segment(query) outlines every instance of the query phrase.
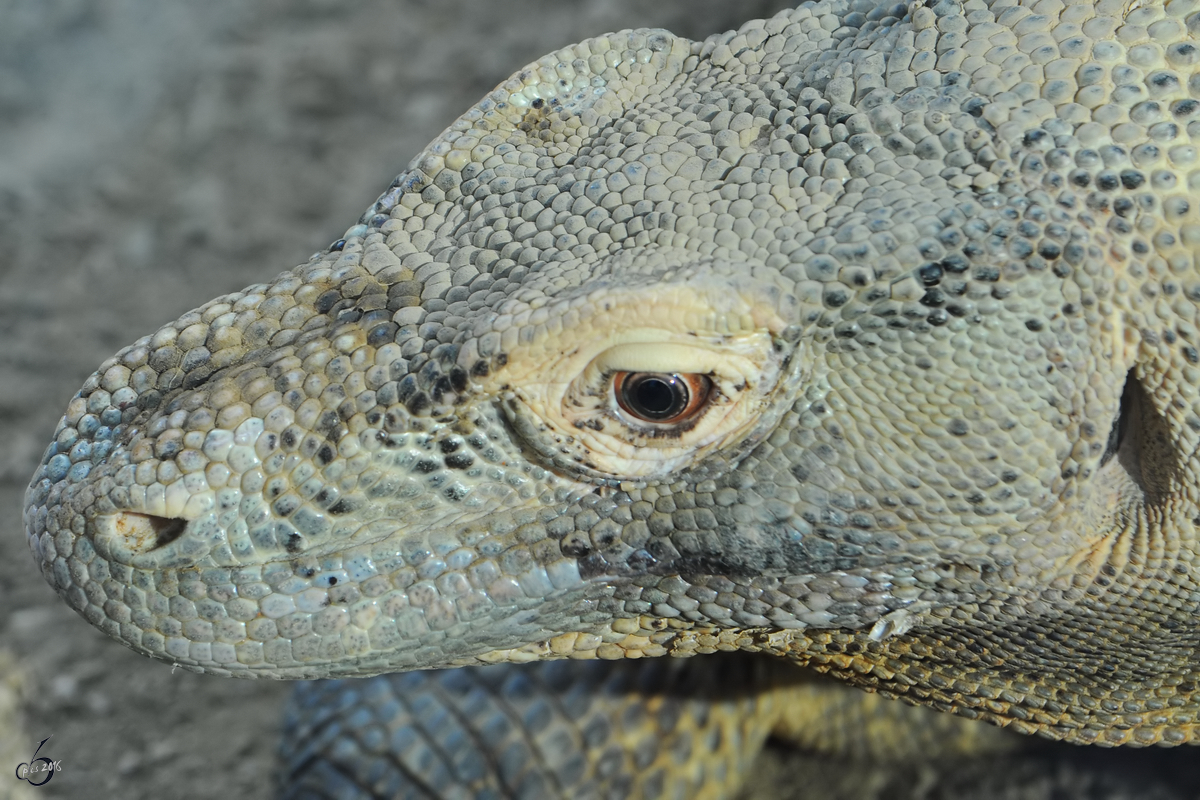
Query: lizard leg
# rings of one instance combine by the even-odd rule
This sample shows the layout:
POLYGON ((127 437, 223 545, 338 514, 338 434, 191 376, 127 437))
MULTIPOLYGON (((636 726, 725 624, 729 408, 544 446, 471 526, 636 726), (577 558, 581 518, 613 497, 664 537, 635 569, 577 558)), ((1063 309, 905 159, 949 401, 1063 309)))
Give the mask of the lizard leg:
POLYGON ((578 662, 560 661, 387 675, 367 680, 322 681, 298 685, 286 713, 281 796, 291 799, 384 797, 441 798, 655 797, 716 798, 733 796, 774 724, 774 666, 764 659, 733 656, 698 659, 658 659, 578 662))
POLYGON ((1020 747, 1024 739, 1015 733, 978 721, 891 699, 878 694, 861 691, 804 669, 792 669, 793 679, 775 688, 773 702, 777 721, 771 735, 804 750, 876 762, 916 762, 956 756, 976 756, 1006 751, 1020 747))

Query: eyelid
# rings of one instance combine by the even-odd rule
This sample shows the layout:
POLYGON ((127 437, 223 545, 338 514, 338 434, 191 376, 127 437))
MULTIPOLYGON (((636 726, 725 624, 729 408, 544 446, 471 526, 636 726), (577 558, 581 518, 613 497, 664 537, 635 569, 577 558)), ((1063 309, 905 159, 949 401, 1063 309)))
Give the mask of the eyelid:
POLYGON ((653 372, 671 374, 711 373, 717 370, 723 362, 720 356, 708 349, 666 342, 649 346, 645 343, 621 344, 610 347, 598 356, 593 363, 594 367, 604 371, 619 372, 653 372))

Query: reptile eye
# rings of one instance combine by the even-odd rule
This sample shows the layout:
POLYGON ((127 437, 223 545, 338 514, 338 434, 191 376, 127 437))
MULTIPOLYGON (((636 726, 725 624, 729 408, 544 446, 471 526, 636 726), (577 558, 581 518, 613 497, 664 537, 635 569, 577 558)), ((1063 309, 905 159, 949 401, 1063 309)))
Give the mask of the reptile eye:
POLYGON ((707 376, 694 373, 677 374, 650 372, 617 372, 612 379, 617 403, 623 411, 640 421, 661 424, 675 424, 691 420, 704 408, 711 396, 713 382, 707 376))

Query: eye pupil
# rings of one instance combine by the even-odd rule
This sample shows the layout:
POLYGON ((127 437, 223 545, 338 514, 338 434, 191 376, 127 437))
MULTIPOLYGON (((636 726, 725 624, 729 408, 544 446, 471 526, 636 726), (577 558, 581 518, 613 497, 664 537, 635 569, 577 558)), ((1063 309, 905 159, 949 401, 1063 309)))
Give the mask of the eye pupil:
POLYGON ((696 416, 706 405, 711 395, 712 384, 709 378, 703 375, 642 372, 619 372, 614 377, 614 385, 617 402, 624 412, 635 419, 647 422, 669 424, 683 422, 696 416))
POLYGON ((635 381, 631 392, 634 408, 651 418, 668 418, 677 413, 677 409, 686 406, 688 398, 687 388, 672 376, 658 375, 650 375, 635 381))

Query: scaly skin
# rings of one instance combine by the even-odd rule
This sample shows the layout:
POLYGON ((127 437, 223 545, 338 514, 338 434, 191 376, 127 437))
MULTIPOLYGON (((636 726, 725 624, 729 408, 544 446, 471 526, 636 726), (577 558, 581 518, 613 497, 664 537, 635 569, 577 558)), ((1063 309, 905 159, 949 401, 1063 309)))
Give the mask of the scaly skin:
POLYGON ((26 531, 46 578, 83 616, 136 650, 197 670, 242 677, 316 678, 567 657, 612 659, 743 650, 772 653, 888 695, 1072 742, 1182 744, 1200 739, 1198 541, 1200 218, 1190 194, 1199 182, 1200 56, 1195 2, 943 2, 933 4, 815 3, 699 44, 649 30, 612 34, 554 53, 516 74, 433 142, 341 241, 288 274, 204 305, 106 361, 72 402, 27 494, 26 531), (648 425, 615 401, 614 373, 706 375, 712 388, 685 424, 648 425))

